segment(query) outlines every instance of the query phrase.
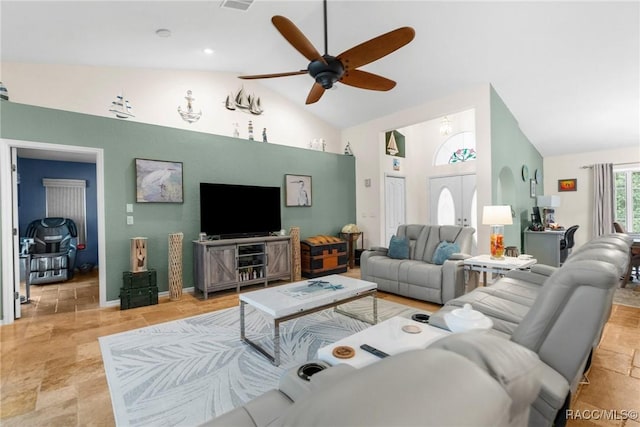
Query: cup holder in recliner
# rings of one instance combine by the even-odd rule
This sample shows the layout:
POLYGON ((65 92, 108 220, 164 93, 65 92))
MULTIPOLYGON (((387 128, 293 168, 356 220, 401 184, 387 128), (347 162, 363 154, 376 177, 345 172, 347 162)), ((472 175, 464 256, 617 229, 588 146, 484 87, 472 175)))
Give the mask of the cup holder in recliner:
POLYGON ((318 363, 313 363, 308 363, 303 365, 298 369, 297 373, 298 377, 306 381, 310 381, 311 377, 315 374, 325 369, 327 367, 318 363))
POLYGON ((413 315, 412 315, 411 319, 418 322, 425 323, 429 323, 430 315, 421 313, 417 313, 413 315))

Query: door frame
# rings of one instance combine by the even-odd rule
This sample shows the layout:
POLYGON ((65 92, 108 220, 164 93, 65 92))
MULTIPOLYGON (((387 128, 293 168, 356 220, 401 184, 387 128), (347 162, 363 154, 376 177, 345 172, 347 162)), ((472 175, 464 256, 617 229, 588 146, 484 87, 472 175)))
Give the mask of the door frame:
MULTIPOLYGON (((97 215, 99 279, 99 307, 106 307, 106 271, 107 267, 106 250, 104 179, 104 150, 100 148, 84 147, 0 138, 0 205, 13 207, 17 203, 12 194, 12 171, 11 148, 22 148, 80 154, 93 156, 96 167, 97 215)), ((18 256, 19 248, 14 248, 13 224, 18 223, 18 219, 13 217, 13 209, 4 209, 1 218, 0 226, 2 231, 1 247, 2 251, 0 260, 2 291, 2 319, 1 324, 10 324, 14 322, 15 309, 13 304, 15 280, 15 268, 14 259, 18 256)))

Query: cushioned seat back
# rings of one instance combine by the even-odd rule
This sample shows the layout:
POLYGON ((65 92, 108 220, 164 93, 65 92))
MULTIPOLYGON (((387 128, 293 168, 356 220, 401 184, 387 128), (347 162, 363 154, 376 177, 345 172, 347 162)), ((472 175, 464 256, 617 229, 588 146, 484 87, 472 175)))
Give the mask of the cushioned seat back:
POLYGON ((410 244, 410 259, 432 263, 434 253, 437 247, 442 241, 446 241, 458 244, 461 253, 470 253, 472 246, 472 237, 475 229, 471 227, 466 227, 446 225, 441 226, 433 225, 409 224, 399 226, 396 235, 400 237, 408 237, 410 244))
MULTIPOLYGON (((611 305, 610 296, 613 288, 617 285, 619 280, 618 269, 609 262, 594 260, 576 260, 558 269, 548 278, 533 305, 512 334, 511 340, 524 346, 537 353, 544 362, 565 377, 570 384, 575 380, 583 363, 591 351, 593 344, 601 329, 611 305)), ((619 263, 625 263, 624 256, 619 255, 619 263)), ((610 255, 618 255, 617 250, 610 255)))
POLYGON ((409 240, 410 249, 409 258, 414 260, 422 258, 422 253, 424 249, 424 245, 423 241, 425 238, 425 226, 418 224, 408 224, 404 225, 399 225, 396 235, 400 237, 407 237, 409 240))
POLYGON ((71 248, 73 243, 72 238, 77 236, 77 230, 75 224, 72 220, 64 218, 45 218, 38 220, 32 221, 27 228, 26 233, 26 237, 33 238, 34 242, 33 252, 37 254, 54 253, 67 253, 71 248))

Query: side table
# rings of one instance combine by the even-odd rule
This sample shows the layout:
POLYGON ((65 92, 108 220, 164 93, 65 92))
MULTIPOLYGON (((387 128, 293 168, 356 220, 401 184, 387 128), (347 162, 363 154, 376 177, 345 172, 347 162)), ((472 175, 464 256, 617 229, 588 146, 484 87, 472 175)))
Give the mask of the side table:
POLYGON ((347 241, 348 261, 348 268, 352 270, 355 266, 355 242, 362 237, 363 239, 363 232, 354 232, 350 233, 340 232, 340 237, 347 241))
POLYGON ((503 260, 492 259, 490 255, 480 255, 474 257, 468 258, 464 260, 464 266, 465 270, 475 273, 475 286, 478 287, 478 275, 481 271, 483 274, 483 284, 487 286, 487 273, 502 275, 511 270, 518 269, 526 269, 537 263, 536 258, 523 259, 516 257, 509 257, 505 256, 503 260))

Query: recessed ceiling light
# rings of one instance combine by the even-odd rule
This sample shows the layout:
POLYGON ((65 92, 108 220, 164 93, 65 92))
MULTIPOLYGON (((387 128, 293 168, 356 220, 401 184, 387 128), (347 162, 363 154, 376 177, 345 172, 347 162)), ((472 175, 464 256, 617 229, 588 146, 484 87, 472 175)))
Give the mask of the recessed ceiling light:
POLYGON ((205 48, 204 47, 203 52, 208 55, 212 55, 215 51, 213 49, 209 48, 205 48))
POLYGON ((171 36, 171 31, 168 29, 157 29, 155 33, 160 37, 166 38, 171 36))

